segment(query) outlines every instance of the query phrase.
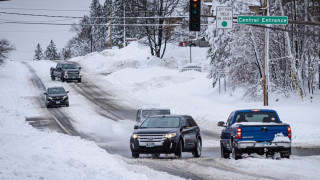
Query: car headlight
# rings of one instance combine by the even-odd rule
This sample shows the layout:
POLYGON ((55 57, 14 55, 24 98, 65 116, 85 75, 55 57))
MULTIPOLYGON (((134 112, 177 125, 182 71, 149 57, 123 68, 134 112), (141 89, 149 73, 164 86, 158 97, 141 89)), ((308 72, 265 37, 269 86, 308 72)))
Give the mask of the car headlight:
POLYGON ((131 136, 135 139, 139 138, 138 137, 138 134, 134 134, 131 136))
POLYGON ((52 100, 52 97, 48 97, 48 99, 52 100))
POLYGON ((69 96, 63 96, 63 99, 65 99, 69 96))
POLYGON ((171 138, 176 136, 176 133, 171 133, 169 134, 165 134, 164 137, 167 138, 171 138))
POLYGON ((68 74, 68 71, 64 71, 64 74, 68 74))

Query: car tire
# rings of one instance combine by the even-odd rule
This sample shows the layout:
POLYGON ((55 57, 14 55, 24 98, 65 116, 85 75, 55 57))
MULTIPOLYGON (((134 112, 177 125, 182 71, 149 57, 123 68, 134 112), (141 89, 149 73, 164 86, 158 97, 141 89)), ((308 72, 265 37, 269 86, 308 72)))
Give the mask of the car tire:
POLYGON ((197 158, 201 156, 202 148, 202 143, 200 139, 198 137, 196 144, 196 146, 193 152, 192 151, 193 157, 195 157, 197 158))
POLYGON ((48 108, 50 108, 50 106, 48 105, 45 106, 48 108))
POLYGON ((284 152, 286 153, 280 153, 280 157, 283 158, 290 159, 290 153, 288 152, 284 152))
POLYGON ((221 150, 221 158, 229 159, 230 157, 230 152, 226 150, 222 143, 220 144, 221 150))
POLYGON ((79 84, 81 81, 81 79, 78 79, 79 84))
POLYGON ((181 158, 182 154, 182 143, 180 139, 177 145, 177 147, 175 153, 175 154, 177 158, 181 158))
POLYGON ((233 147, 232 150, 232 155, 233 159, 237 160, 242 158, 242 154, 237 147, 233 147))
POLYGON ((63 76, 60 77, 62 78, 60 78, 62 82, 65 82, 65 80, 63 76))
POLYGON ((132 158, 139 158, 139 153, 132 153, 132 158))
POLYGON ((67 105, 66 103, 66 107, 69 107, 69 102, 67 105))
POLYGON ((51 73, 51 79, 54 80, 55 80, 55 75, 54 77, 51 73))
POLYGON ((152 154, 152 157, 158 159, 160 156, 160 154, 152 154))

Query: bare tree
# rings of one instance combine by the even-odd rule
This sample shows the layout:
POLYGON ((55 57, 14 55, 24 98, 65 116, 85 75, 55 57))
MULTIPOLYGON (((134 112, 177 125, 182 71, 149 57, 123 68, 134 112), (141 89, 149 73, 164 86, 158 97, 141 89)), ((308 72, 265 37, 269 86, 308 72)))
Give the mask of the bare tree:
POLYGON ((151 55, 156 56, 162 58, 165 52, 166 48, 166 44, 170 37, 172 30, 168 27, 170 22, 165 19, 165 17, 170 17, 179 3, 179 0, 135 0, 136 5, 141 13, 141 16, 148 17, 155 17, 153 18, 147 18, 143 20, 145 24, 154 25, 152 26, 146 26, 144 30, 147 37, 147 42, 150 47, 151 55))

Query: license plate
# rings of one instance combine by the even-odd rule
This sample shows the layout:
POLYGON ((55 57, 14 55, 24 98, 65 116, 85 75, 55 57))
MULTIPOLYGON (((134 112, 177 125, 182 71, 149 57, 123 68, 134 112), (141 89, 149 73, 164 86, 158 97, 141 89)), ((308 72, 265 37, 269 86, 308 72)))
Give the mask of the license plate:
POLYGON ((148 142, 146 145, 146 147, 154 147, 155 145, 155 143, 153 142, 148 142))
POLYGON ((60 101, 56 101, 56 104, 60 104, 60 101))
POLYGON ((271 143, 267 142, 261 142, 262 145, 269 145, 271 143))

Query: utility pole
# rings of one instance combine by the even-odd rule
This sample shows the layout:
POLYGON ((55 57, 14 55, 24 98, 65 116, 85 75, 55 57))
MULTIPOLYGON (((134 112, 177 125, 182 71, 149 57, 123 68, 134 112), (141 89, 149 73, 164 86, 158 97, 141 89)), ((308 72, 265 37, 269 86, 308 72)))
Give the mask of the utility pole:
POLYGON ((110 13, 110 49, 112 49, 112 42, 113 44, 112 39, 112 8, 111 6, 110 13))
POLYGON ((125 26, 126 22, 126 10, 125 6, 126 6, 125 0, 124 1, 124 33, 123 37, 124 35, 123 43, 124 41, 124 46, 122 47, 126 47, 126 24, 125 26))
MULTIPOLYGON (((263 90, 264 102, 264 106, 268 106, 268 92, 269 74, 268 62, 269 56, 269 30, 270 29, 266 28, 264 30, 264 42, 263 59, 263 90)), ((268 4, 267 0, 264 0, 264 9, 265 7, 263 14, 265 16, 269 16, 268 4)), ((264 25, 267 26, 269 25, 264 25)))

